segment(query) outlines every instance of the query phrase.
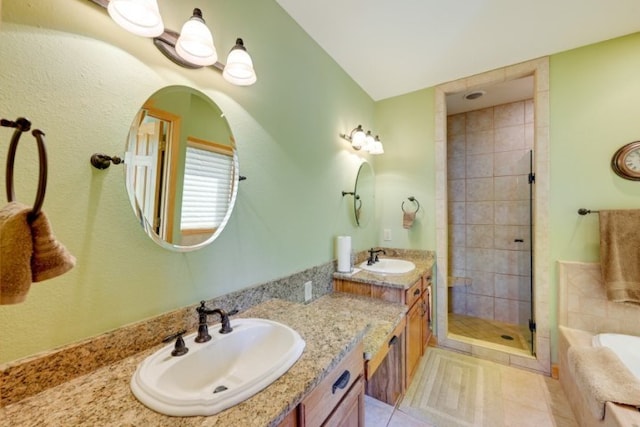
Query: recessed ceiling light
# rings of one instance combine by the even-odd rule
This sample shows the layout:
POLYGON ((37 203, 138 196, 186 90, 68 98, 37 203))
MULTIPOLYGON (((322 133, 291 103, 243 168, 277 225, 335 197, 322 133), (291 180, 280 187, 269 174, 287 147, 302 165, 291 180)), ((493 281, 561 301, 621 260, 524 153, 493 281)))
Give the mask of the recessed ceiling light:
POLYGON ((486 93, 485 91, 481 90, 476 90, 478 91, 473 91, 468 93, 464 95, 464 99, 469 100, 474 100, 479 98, 485 95, 486 93))

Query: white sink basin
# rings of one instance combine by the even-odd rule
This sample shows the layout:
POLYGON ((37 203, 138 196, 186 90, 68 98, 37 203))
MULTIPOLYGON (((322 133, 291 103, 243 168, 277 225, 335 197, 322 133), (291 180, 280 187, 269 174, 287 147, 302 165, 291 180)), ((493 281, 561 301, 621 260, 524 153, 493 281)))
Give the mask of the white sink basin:
POLYGON ((138 367, 131 380, 131 389, 136 398, 151 409, 166 415, 181 416, 211 415, 242 402, 266 387, 286 372, 300 357, 306 344, 297 332, 285 325, 265 319, 231 319, 233 331, 227 334, 219 334, 220 325, 209 326, 210 341, 203 343, 195 343, 196 332, 183 338, 189 350, 184 356, 171 356, 174 344, 167 345, 144 360, 138 367))
POLYGON ((413 262, 400 259, 390 258, 384 258, 371 265, 367 265, 366 261, 360 264, 360 268, 370 272, 382 274, 402 274, 407 273, 415 269, 415 265, 413 262))

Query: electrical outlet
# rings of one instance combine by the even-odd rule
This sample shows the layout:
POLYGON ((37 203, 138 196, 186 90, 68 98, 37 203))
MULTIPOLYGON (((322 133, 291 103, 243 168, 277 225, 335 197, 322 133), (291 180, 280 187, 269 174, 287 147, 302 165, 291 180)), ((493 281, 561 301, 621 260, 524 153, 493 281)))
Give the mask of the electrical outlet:
POLYGON ((390 241, 392 240, 391 233, 391 229, 384 229, 383 237, 384 241, 390 241))
POLYGON ((307 302, 311 300, 312 298, 312 281, 306 281, 308 282, 304 283, 304 301, 307 302))

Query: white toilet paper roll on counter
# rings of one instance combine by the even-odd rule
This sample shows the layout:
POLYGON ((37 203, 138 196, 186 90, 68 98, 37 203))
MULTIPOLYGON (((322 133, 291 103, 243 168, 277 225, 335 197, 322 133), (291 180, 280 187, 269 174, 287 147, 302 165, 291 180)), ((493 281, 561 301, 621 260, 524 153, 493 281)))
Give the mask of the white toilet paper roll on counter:
POLYGON ((337 270, 338 272, 347 273, 351 271, 351 236, 338 236, 336 244, 337 250, 337 257, 338 261, 337 270))

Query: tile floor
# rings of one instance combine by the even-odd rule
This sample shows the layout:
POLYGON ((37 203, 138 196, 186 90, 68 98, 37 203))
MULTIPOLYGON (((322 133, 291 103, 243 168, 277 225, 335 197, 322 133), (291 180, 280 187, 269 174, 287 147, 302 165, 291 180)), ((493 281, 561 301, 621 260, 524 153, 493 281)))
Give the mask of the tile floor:
POLYGON ((448 313, 448 320, 449 324, 448 329, 450 333, 502 345, 529 352, 531 351, 531 335, 527 326, 521 325, 515 325, 492 320, 452 313, 448 313), (502 336, 508 336, 513 338, 512 340, 506 339, 502 336))
MULTIPOLYGON (((502 382, 501 386, 504 411, 504 427, 578 427, 566 397, 558 380, 508 366, 496 364, 502 370, 501 374, 502 382)), ((413 418, 389 405, 366 396, 365 403, 365 427, 448 427, 446 426, 435 426, 426 421, 413 418)), ((494 427, 492 426, 473 426, 477 427, 494 427)))

